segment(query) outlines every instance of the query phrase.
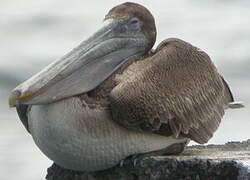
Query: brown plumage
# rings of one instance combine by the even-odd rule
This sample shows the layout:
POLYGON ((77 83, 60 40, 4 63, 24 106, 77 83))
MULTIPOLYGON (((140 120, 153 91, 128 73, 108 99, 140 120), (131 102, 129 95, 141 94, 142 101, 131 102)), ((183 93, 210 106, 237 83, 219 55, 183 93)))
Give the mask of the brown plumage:
POLYGON ((114 120, 127 128, 137 130, 153 132, 168 136, 172 134, 177 137, 180 136, 186 136, 199 143, 206 143, 212 136, 219 125, 224 112, 224 108, 228 105, 228 103, 233 101, 232 95, 228 86, 217 70, 207 54, 188 43, 181 40, 172 38, 164 41, 159 45, 153 55, 143 60, 132 64, 123 74, 120 82, 111 92, 110 96, 111 106, 111 110, 114 120))

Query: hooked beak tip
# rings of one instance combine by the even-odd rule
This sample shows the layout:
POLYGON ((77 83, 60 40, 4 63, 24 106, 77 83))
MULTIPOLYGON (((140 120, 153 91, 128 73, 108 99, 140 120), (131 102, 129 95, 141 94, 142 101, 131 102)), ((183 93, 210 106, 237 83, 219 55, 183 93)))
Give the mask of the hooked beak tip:
POLYGON ((19 97, 20 99, 21 92, 17 90, 16 90, 12 92, 11 93, 9 97, 9 106, 10 108, 15 107, 16 107, 16 106, 18 103, 19 97))

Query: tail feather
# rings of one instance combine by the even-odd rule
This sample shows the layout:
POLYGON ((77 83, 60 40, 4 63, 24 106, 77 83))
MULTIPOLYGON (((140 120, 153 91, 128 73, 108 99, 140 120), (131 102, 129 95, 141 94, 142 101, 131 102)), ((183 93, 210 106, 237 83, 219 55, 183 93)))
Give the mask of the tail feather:
POLYGON ((237 101, 239 102, 231 102, 228 104, 228 108, 232 109, 236 109, 245 107, 243 103, 244 102, 237 101))

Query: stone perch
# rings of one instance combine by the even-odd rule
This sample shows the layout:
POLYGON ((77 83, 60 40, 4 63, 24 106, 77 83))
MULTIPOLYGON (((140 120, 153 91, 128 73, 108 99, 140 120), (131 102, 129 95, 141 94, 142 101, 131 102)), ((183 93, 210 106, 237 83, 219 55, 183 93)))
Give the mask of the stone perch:
POLYGON ((242 142, 229 142, 224 145, 190 146, 185 149, 184 152, 177 156, 155 156, 140 158, 133 162, 131 157, 125 160, 122 167, 118 165, 110 169, 104 171, 88 173, 84 172, 78 172, 64 169, 54 164, 48 169, 48 173, 46 177, 47 180, 194 180, 250 180, 250 139, 242 142))

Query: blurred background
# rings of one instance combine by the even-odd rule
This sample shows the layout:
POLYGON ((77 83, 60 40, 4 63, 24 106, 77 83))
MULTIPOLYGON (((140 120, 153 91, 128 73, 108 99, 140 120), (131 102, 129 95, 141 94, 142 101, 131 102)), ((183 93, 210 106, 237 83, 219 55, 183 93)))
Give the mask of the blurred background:
MULTIPOLYGON (((54 60, 58 59, 95 31, 102 24, 102 20, 110 8, 125 1, 117 0, 102 1, 96 0, 87 1, 77 0, 72 1, 60 0, 23 0, 0 0, 0 134, 0 180, 6 180, 23 179, 27 180, 44 179, 47 168, 52 164, 39 150, 34 143, 31 136, 27 133, 18 118, 15 109, 9 109, 7 101, 10 90, 54 60)), ((133 1, 145 5, 155 17, 158 33, 156 45, 165 38, 177 37, 189 42, 208 53, 229 84, 236 100, 244 100, 246 108, 238 110, 229 110, 224 117, 220 127, 210 142, 216 144, 231 141, 242 141, 250 138, 250 26, 250 0, 205 0, 201 1, 195 0, 160 0, 156 1, 148 0, 133 1)))

